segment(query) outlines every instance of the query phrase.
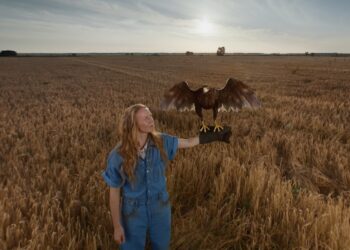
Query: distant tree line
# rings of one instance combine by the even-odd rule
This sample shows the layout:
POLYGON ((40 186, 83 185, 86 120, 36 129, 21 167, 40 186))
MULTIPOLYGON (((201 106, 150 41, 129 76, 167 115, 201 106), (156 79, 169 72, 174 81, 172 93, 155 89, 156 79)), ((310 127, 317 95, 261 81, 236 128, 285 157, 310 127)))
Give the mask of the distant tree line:
POLYGON ((0 52, 0 56, 17 56, 17 52, 12 50, 3 50, 0 52))
POLYGON ((305 56, 314 56, 315 54, 313 52, 309 53, 310 52, 305 52, 305 56))

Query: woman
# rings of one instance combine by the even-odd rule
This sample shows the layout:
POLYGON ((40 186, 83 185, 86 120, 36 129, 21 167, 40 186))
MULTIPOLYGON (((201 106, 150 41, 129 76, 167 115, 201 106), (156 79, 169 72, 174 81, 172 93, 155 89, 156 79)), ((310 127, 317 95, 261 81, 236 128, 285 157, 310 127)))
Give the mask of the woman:
POLYGON ((152 249, 169 249, 171 230, 171 206, 166 186, 166 180, 165 173, 167 161, 174 159, 177 149, 192 147, 199 144, 208 143, 214 141, 224 141, 228 143, 231 135, 231 130, 227 126, 222 132, 212 132, 202 133, 197 137, 186 139, 179 138, 163 133, 156 132, 152 114, 148 108, 142 104, 136 104, 127 108, 123 116, 120 128, 121 136, 121 142, 109 153, 107 161, 107 168, 102 174, 105 181, 110 187, 110 207, 114 229, 114 240, 119 244, 121 249, 144 249, 145 245, 147 229, 149 233, 152 249))

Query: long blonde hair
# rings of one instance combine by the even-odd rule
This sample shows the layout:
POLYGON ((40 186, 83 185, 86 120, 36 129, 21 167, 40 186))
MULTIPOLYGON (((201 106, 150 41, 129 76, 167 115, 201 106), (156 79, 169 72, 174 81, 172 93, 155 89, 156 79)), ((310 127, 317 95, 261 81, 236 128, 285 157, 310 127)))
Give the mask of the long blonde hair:
MULTIPOLYGON (((125 109, 119 128, 121 136, 121 141, 119 145, 118 150, 123 159, 122 168, 124 172, 129 178, 131 182, 135 182, 135 173, 136 165, 138 157, 138 129, 135 118, 136 114, 139 110, 143 108, 147 108, 147 106, 140 104, 135 104, 125 109)), ((154 142, 156 146, 160 151, 161 157, 166 165, 167 163, 167 158, 163 146, 163 142, 160 133, 155 130, 149 133, 150 139, 154 142)))

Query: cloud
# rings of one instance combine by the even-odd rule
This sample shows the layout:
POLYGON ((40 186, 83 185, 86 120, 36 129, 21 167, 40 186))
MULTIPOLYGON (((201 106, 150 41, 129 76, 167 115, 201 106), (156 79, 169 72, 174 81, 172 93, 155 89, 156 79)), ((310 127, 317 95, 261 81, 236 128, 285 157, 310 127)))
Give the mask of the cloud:
POLYGON ((306 50, 310 43, 315 45, 322 40, 325 48, 336 50, 350 50, 350 46, 336 40, 347 40, 350 36, 347 26, 350 18, 347 13, 350 3, 343 1, 312 0, 308 1, 294 0, 289 1, 275 0, 253 0, 239 1, 219 0, 215 1, 203 0, 186 1, 164 0, 141 0, 137 1, 111 0, 91 0, 81 1, 59 0, 16 0, 16 1, 0 1, 0 31, 2 35, 0 42, 5 45, 17 45, 24 50, 45 48, 49 50, 57 47, 71 51, 79 48, 78 44, 84 44, 84 49, 91 47, 90 51, 99 49, 103 46, 114 51, 142 49, 146 51, 153 51, 160 48, 171 51, 181 51, 188 45, 197 44, 197 48, 203 49, 207 46, 207 51, 212 51, 214 47, 225 44, 238 45, 234 47, 241 50, 270 51, 274 48, 280 48, 298 50, 306 50), (213 30, 209 33, 199 32, 200 23, 207 19, 208 25, 213 30))

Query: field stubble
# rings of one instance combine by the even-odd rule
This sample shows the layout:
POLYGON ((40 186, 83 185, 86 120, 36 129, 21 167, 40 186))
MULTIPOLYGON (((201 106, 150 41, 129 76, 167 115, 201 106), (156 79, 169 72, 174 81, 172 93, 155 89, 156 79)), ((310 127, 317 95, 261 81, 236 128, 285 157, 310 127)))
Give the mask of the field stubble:
MULTIPOLYGON (((123 109, 133 103, 142 102, 151 108, 159 130, 185 138, 197 135, 199 124, 197 116, 192 112, 163 112, 158 109, 160 98, 165 89, 178 81, 187 80, 192 88, 205 84, 222 88, 228 77, 235 77, 255 88, 264 108, 257 111, 244 110, 238 113, 220 113, 221 122, 233 126, 232 144, 213 143, 179 151, 167 172, 168 188, 172 198, 172 249, 350 249, 350 170, 349 163, 350 141, 349 58, 216 56, 120 56, 115 57, 39 58, 0 58, 0 249, 111 249, 117 247, 112 240, 112 227, 109 210, 107 188, 100 175, 106 164, 106 156, 119 139, 117 128, 123 109)), ((211 121, 211 111, 205 113, 206 121, 211 121)))

